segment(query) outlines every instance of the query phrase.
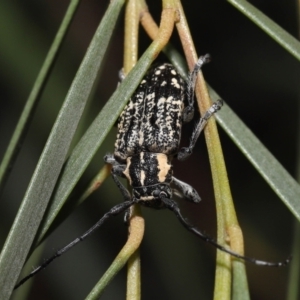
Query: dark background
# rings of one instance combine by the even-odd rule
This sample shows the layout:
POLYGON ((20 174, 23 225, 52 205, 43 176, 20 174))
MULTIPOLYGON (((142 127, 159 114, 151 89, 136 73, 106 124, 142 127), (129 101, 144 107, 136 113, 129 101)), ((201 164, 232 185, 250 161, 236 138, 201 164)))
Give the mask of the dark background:
MULTIPOLYGON (((290 173, 295 177, 298 129, 299 65, 296 60, 256 26, 227 2, 214 0, 210 1, 199 0, 183 2, 198 54, 210 53, 214 59, 203 71, 208 82, 243 120, 290 173)), ((30 90, 62 19, 69 1, 3 0, 0 11, 0 31, 0 158, 2 158, 30 90)), ((169 211, 142 210, 146 220, 146 234, 141 248, 142 270, 142 299, 211 299, 213 294, 215 258, 215 249, 199 240, 184 229, 169 211)), ((91 38, 108 5, 108 1, 85 0, 80 6, 37 110, 0 202, 0 242, 4 242, 60 107, 91 38)), ((266 260, 281 261, 290 254, 294 217, 221 129, 220 133, 231 186, 240 224, 243 229, 247 255, 266 260)), ((121 216, 110 221, 85 242, 75 248, 37 276, 29 299, 83 299, 106 270, 125 242, 128 235, 121 216)), ((195 187, 203 200, 198 206, 180 200, 182 210, 192 223, 212 236, 216 236, 216 220, 211 175, 204 140, 201 136, 192 157, 184 163, 174 162, 176 176, 195 187)), ((50 256, 54 251, 79 235, 91 226, 111 207, 123 199, 110 177, 100 189, 65 222, 47 241, 42 258, 50 256)), ((95 97, 89 106, 79 130, 83 130, 88 126, 114 90, 118 81, 118 71, 122 68, 123 32, 123 20, 122 16, 107 55, 95 97)), ((248 278, 252 299, 285 299, 288 280, 288 268, 265 268, 247 264, 248 278)), ((294 36, 297 37, 296 6, 294 0, 261 1, 257 0, 250 2, 294 36)), ((116 132, 114 128, 81 181, 80 186, 84 186, 103 165, 103 155, 112 151, 116 132)), ((124 299, 126 282, 124 269, 108 287, 102 299, 124 299)), ((151 42, 141 28, 140 54, 151 42)), ((187 144, 194 125, 192 121, 184 130, 182 143, 187 144)), ((160 14, 160 1, 150 5, 150 10, 158 22, 160 14)), ((181 52, 178 36, 174 32, 173 42, 181 52)))

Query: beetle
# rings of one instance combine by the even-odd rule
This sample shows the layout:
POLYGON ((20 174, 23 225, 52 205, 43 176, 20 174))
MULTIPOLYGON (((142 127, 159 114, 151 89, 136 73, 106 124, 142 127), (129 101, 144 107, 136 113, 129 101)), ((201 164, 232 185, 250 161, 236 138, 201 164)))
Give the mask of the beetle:
POLYGON ((192 120, 194 113, 194 92, 197 75, 203 65, 210 61, 210 55, 207 54, 199 58, 193 70, 189 75, 187 85, 172 64, 164 64, 152 67, 142 81, 119 117, 117 138, 115 144, 115 150, 113 154, 109 154, 104 157, 105 162, 112 165, 112 176, 125 201, 113 207, 92 227, 82 235, 58 251, 16 285, 15 289, 48 265, 55 259, 86 238, 112 216, 116 216, 125 211, 125 221, 128 222, 130 215, 129 209, 134 203, 156 209, 167 208, 173 212, 185 228, 215 247, 236 257, 262 266, 283 266, 289 263, 289 259, 283 262, 268 262, 240 255, 222 246, 187 222, 181 213, 177 203, 172 198, 174 193, 179 194, 191 202, 200 203, 200 197, 194 188, 173 176, 172 159, 185 160, 190 156, 201 132, 212 115, 222 108, 223 100, 217 100, 199 120, 192 134, 189 146, 179 149, 183 124, 192 120), (127 178, 132 188, 132 196, 120 181, 118 177, 127 178))
MULTIPOLYGON (((197 192, 189 185, 174 177, 171 162, 174 156, 181 160, 186 159, 191 153, 200 132, 212 114, 221 108, 222 100, 217 101, 200 120, 192 135, 191 145, 178 152, 181 136, 182 124, 191 120, 193 113, 193 100, 184 95, 194 95, 194 84, 189 85, 190 92, 186 93, 185 82, 171 64, 164 64, 152 68, 144 78, 128 104, 123 111, 119 119, 117 136, 114 153, 104 157, 105 162, 112 164, 112 175, 125 200, 136 202, 145 206, 158 209, 166 206, 161 198, 168 199, 172 198, 172 182, 183 196, 195 203, 200 203, 200 198, 197 192), (126 177, 132 188, 132 197, 119 180, 118 177, 126 177), (186 99, 188 103, 185 108, 186 99)), ((192 81, 203 64, 210 60, 207 54, 199 60, 189 81, 192 81)))

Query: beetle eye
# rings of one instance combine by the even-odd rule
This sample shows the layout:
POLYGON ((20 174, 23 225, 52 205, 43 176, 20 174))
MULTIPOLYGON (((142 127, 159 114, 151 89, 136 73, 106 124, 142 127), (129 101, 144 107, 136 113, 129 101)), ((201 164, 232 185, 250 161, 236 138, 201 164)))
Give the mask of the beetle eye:
POLYGON ((152 194, 154 197, 159 197, 160 195, 160 191, 156 189, 156 190, 153 191, 152 194))

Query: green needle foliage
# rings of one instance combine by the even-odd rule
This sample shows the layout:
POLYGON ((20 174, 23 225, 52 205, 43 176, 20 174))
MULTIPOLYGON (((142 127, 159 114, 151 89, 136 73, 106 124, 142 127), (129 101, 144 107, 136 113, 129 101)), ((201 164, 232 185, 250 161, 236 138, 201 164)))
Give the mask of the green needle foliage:
MULTIPOLYGON (((121 111, 153 60, 149 38, 141 31, 139 62, 118 87, 117 72, 122 66, 123 21, 121 17, 125 0, 118 0, 102 3, 87 1, 77 8, 79 1, 67 3, 53 1, 47 5, 20 1, 15 3, 5 0, 0 11, 2 44, 0 48, 1 100, 0 187, 8 173, 7 181, 3 188, 0 210, 2 249, 0 259, 0 300, 10 299, 14 285, 28 256, 52 230, 59 212, 66 203, 72 207, 72 199, 78 199, 87 183, 103 165, 102 156, 108 152, 112 152, 115 135, 113 127, 121 111), (10 174, 11 159, 19 149, 19 155, 10 174), (16 120, 24 107, 29 119, 16 120), (12 145, 7 150, 15 125, 19 123, 12 145), (20 136, 25 138, 23 147, 17 149, 20 136), (35 108, 34 114, 25 107, 35 108), (28 135, 22 135, 27 126, 28 135), (36 77, 38 86, 33 84, 36 77)), ((292 13, 295 4, 291 1, 266 5, 259 1, 254 4, 241 0, 218 3, 201 1, 184 7, 198 54, 211 53, 214 61, 203 70, 206 79, 211 84, 210 93, 212 100, 224 99, 226 104, 217 116, 230 183, 239 221, 244 234, 246 255, 269 261, 282 261, 292 253, 300 253, 297 235, 293 236, 293 225, 300 221, 300 187, 294 176, 299 160, 297 156, 299 77, 300 43, 296 38, 296 17, 292 13)), ((142 299, 213 299, 214 275, 215 252, 184 230, 171 213, 145 210, 146 228, 144 244, 141 250, 142 264, 142 299)), ((64 263, 64 258, 40 274, 41 286, 52 286, 42 295, 34 288, 32 294, 20 290, 16 299, 52 299, 83 299, 88 295, 93 300, 93 287, 106 270, 112 279, 124 263, 109 267, 126 241, 126 231, 120 217, 110 221, 95 234, 99 244, 84 243, 71 264, 64 263)), ((231 295, 232 299, 283 299, 296 300, 299 294, 299 259, 297 255, 290 273, 288 268, 269 269, 246 264, 248 284, 243 263, 235 262, 231 295)), ((215 219, 211 177, 203 141, 200 137, 196 151, 186 163, 175 163, 175 173, 197 189, 203 200, 198 207, 179 201, 189 221, 215 237, 215 219)), ((110 178, 85 207, 75 212, 61 229, 55 231, 47 247, 49 251, 36 260, 36 264, 53 253, 52 249, 64 245, 87 229, 111 207, 123 199, 110 178), (72 224, 72 233, 68 235, 67 230, 72 224)), ((158 59, 171 61, 186 76, 186 66, 175 33, 172 45, 168 45, 158 59)), ((125 278, 122 272, 109 284, 101 299, 121 299, 125 297, 125 278)), ((160 9, 149 2, 149 8, 159 23, 160 9)), ((183 144, 187 144, 193 124, 183 130, 183 144)))

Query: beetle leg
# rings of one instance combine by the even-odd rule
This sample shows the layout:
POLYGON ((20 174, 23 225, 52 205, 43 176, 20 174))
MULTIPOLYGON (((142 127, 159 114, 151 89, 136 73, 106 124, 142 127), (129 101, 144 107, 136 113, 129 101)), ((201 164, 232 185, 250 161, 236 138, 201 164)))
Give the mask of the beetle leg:
POLYGON ((177 155, 177 159, 180 160, 184 160, 189 156, 192 154, 193 149, 200 134, 204 128, 208 121, 211 116, 215 113, 221 108, 223 104, 223 100, 220 99, 212 104, 212 105, 206 112, 203 117, 201 117, 192 134, 189 146, 181 148, 177 155))
POLYGON ((203 65, 209 62, 211 58, 209 54, 200 57, 196 64, 195 64, 194 68, 192 72, 190 72, 187 84, 187 90, 186 94, 188 103, 188 106, 184 109, 183 114, 183 120, 185 123, 191 121, 194 115, 194 95, 196 80, 198 73, 201 69, 203 65))
POLYGON ((174 180, 172 181, 181 194, 188 200, 189 200, 195 203, 199 203, 201 199, 197 192, 193 187, 188 184, 184 182, 179 180, 173 176, 172 179, 174 180))

